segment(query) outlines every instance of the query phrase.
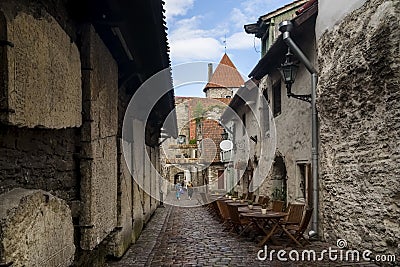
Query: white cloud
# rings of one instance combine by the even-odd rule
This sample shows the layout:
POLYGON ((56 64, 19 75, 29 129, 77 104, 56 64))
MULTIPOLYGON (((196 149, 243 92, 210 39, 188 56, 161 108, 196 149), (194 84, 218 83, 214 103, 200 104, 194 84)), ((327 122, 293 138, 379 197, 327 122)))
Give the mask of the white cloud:
POLYGON ((196 60, 218 60, 223 51, 223 45, 218 39, 222 32, 217 28, 209 30, 201 29, 200 24, 203 17, 199 16, 195 16, 190 18, 179 20, 174 23, 174 29, 169 34, 169 38, 171 50, 171 57, 174 62, 186 62, 196 60))
POLYGON ((193 7, 194 1, 195 0, 165 0, 165 4, 166 16, 168 20, 169 20, 176 16, 181 16, 186 15, 187 11, 191 8, 193 7))
POLYGON ((276 9, 292 1, 290 0, 284 0, 286 1, 278 0, 246 0, 241 2, 239 7, 233 8, 230 15, 230 21, 238 28, 242 29, 245 24, 253 23, 257 21, 259 17, 276 9))
POLYGON ((219 59, 223 51, 223 47, 219 41, 214 38, 208 37, 193 37, 172 41, 171 42, 171 56, 174 61, 183 62, 187 62, 193 60, 211 60, 215 61, 219 59))
POLYGON ((237 8, 233 8, 230 15, 230 20, 236 28, 237 29, 243 29, 243 25, 248 24, 249 22, 249 17, 243 13, 241 9, 237 8))
POLYGON ((247 34, 243 31, 244 32, 237 32, 227 38, 227 47, 230 49, 250 49, 254 47, 254 35, 251 35, 247 34))
MULTIPOLYGON (((215 17, 211 20, 213 25, 209 24, 209 19, 204 13, 191 17, 187 17, 188 10, 192 8, 196 0, 166 0, 166 13, 169 31, 168 36, 171 53, 170 53, 173 64, 198 60, 219 61, 221 56, 224 51, 224 39, 226 34, 227 46, 227 51, 236 50, 254 50, 254 35, 245 34, 243 25, 256 22, 259 16, 269 12, 282 5, 282 0, 249 0, 235 1, 230 10, 225 11, 227 15, 222 16, 215 21, 215 17)), ((259 40, 256 40, 256 46, 259 47, 259 40)), ((199 2, 205 0, 198 0, 199 2)))

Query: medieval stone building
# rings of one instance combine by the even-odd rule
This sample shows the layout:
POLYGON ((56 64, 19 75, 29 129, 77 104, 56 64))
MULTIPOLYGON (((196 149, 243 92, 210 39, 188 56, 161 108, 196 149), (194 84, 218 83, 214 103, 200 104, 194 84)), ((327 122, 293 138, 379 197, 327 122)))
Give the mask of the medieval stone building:
MULTIPOLYGON (((335 2, 310 0, 306 3, 289 19, 294 27, 290 29, 290 35, 309 62, 305 63, 297 51, 291 57, 300 61, 298 73, 289 92, 277 69, 288 59, 288 45, 293 46, 284 40, 287 36, 278 35, 272 44, 268 41, 272 23, 278 24, 268 14, 261 17, 257 23, 246 25, 246 31, 264 39, 267 45, 262 58, 249 76, 255 80, 260 80, 260 93, 252 98, 256 100, 262 93, 269 103, 276 128, 276 153, 270 173, 260 191, 273 194, 275 176, 284 177, 286 189, 283 196, 289 201, 304 201, 317 212, 313 218, 312 229, 324 240, 336 245, 336 239, 346 239, 349 248, 361 250, 365 248, 374 252, 400 255, 398 238, 400 226, 398 219, 400 215, 399 201, 399 143, 398 139, 399 125, 398 120, 399 100, 399 22, 400 6, 398 1, 380 0, 366 0, 355 1, 350 5, 335 2), (317 127, 312 126, 312 109, 309 103, 316 74, 320 77, 316 89, 317 127), (317 132, 317 146, 312 148, 312 133, 317 132), (317 175, 314 182, 314 171, 317 175)), ((247 104, 234 99, 230 105, 243 114, 252 114, 243 110, 247 104)), ((248 126, 248 131, 262 136, 263 128, 248 126)), ((267 163, 259 158, 258 166, 267 163)), ((255 117, 262 118, 256 109, 255 117)), ((287 12, 289 5, 282 8, 287 12)), ((294 1, 293 6, 301 1, 294 1)), ((276 11, 269 14, 276 15, 276 11)))
MULTIPOLYGON (((174 100, 172 90, 154 104, 153 109, 148 118, 127 118, 135 124, 122 139, 125 110, 132 96, 145 81, 154 74, 169 67, 169 57, 161 1, 6 1, 0 1, 0 266, 101 266, 106 256, 121 257, 131 243, 135 241, 159 203, 155 198, 159 191, 159 184, 151 182, 160 168, 158 140, 162 123, 170 111, 174 110, 174 100), (132 144, 131 158, 124 159, 123 144, 132 144), (147 168, 140 156, 147 154, 155 168, 147 168), (150 185, 146 193, 138 184, 149 181, 150 185)), ((171 78, 167 74, 163 83, 166 88, 172 88, 171 78)), ((176 137, 176 130, 172 123, 168 133, 176 137)), ((150 90, 157 91, 163 89, 155 87, 150 90)))
MULTIPOLYGON (((211 74, 208 82, 203 90, 205 93, 207 98, 231 98, 235 94, 239 87, 243 85, 244 81, 243 78, 227 54, 225 53, 221 59, 217 67, 212 74, 212 70, 209 70, 209 75, 211 74)), ((212 66, 209 65, 209 68, 212 68, 212 66)))
POLYGON ((243 83, 243 79, 232 62, 226 52, 213 73, 209 63, 209 80, 203 91, 206 93, 206 98, 186 97, 175 97, 178 128, 181 137, 185 136, 185 141, 178 143, 168 144, 170 152, 166 152, 168 167, 167 171, 170 182, 176 182, 176 180, 189 180, 185 175, 185 170, 191 173, 190 178, 196 187, 206 185, 208 190, 225 190, 228 188, 226 180, 224 176, 224 164, 221 160, 220 156, 221 150, 219 146, 222 140, 223 129, 219 124, 219 119, 234 94, 243 83))
MULTIPOLYGON (((317 2, 305 9, 300 9, 308 1, 294 1, 294 2, 260 17, 259 21, 255 24, 245 26, 249 32, 262 37, 262 42, 265 47, 263 57, 249 75, 256 80, 260 80, 260 91, 268 102, 276 133, 276 149, 274 159, 274 163, 263 184, 259 189, 260 194, 267 195, 272 199, 279 199, 291 202, 306 202, 311 206, 312 202, 311 159, 311 111, 310 104, 292 96, 288 97, 289 93, 278 69, 286 59, 287 47, 279 33, 279 22, 290 19, 296 25, 295 32, 299 45, 311 62, 315 62, 315 40, 314 31, 317 12, 317 2), (260 34, 265 30, 264 24, 269 25, 264 35, 260 34)), ((291 92, 297 95, 305 95, 309 94, 310 77, 304 65, 300 65, 296 77, 296 82, 292 85, 291 92)), ((271 123, 264 120, 260 123, 271 123)))

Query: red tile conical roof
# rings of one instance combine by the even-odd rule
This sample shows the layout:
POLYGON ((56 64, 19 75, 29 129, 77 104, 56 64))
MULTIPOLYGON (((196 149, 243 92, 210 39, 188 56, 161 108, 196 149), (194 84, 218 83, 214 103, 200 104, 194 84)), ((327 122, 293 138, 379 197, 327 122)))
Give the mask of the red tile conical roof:
POLYGON ((238 88, 245 83, 242 77, 231 60, 225 52, 222 58, 214 72, 210 80, 204 88, 204 92, 210 88, 238 88))

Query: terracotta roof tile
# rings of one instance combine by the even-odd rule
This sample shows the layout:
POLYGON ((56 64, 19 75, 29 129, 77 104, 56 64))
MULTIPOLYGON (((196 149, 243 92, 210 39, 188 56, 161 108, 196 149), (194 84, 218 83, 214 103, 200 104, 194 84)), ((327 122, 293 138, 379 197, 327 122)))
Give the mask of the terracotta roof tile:
POLYGON ((226 53, 225 53, 222 58, 214 72, 210 80, 205 87, 203 91, 205 91, 209 88, 238 88, 245 83, 242 77, 235 66, 226 53))

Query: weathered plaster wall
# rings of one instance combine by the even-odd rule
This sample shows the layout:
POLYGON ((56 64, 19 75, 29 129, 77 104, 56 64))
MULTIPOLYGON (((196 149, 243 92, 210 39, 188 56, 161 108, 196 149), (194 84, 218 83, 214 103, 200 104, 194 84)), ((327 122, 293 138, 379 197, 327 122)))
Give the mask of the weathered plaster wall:
POLYGON ((75 248, 73 234, 74 230, 72 221, 71 212, 66 202, 61 199, 57 198, 42 190, 32 190, 17 188, 4 194, 0 195, 0 265, 21 267, 22 266, 69 266, 73 263, 75 248))
MULTIPOLYGON (((311 162, 311 105, 307 102, 292 98, 288 98, 285 84, 281 82, 280 92, 281 94, 281 113, 273 118, 274 119, 276 135, 276 155, 281 155, 283 159, 286 170, 287 186, 287 202, 301 201, 301 196, 298 191, 300 180, 297 163, 300 161, 305 162, 311 162)), ((292 93, 297 94, 311 94, 311 77, 304 65, 300 64, 295 83, 292 86, 292 93)), ((311 62, 315 62, 316 47, 315 42, 315 36, 311 33, 300 39, 294 40, 297 44, 311 62)), ((272 198, 272 193, 277 182, 272 181, 277 174, 284 173, 280 170, 276 170, 277 165, 273 165, 268 175, 258 192, 262 195, 266 195, 272 198)), ((273 99, 272 88, 281 78, 280 73, 276 72, 272 74, 265 76, 262 81, 261 87, 268 92, 269 105, 273 110, 273 99)), ((272 143, 273 140, 266 140, 272 143)))
MULTIPOLYGON (((208 167, 207 178, 208 176, 209 189, 212 190, 218 190, 218 179, 219 179, 218 175, 218 171, 223 171, 224 169, 222 162, 221 164, 216 163, 218 164, 213 164, 208 167)), ((226 178, 225 176, 224 179, 224 186, 225 188, 219 188, 222 189, 226 189, 226 182, 225 184, 226 178)))
POLYGON ((325 239, 333 243, 338 238, 347 239, 350 248, 367 248, 373 251, 400 254, 400 227, 399 223, 400 213, 399 201, 400 197, 400 146, 399 142, 400 130, 400 93, 399 89, 400 73, 400 19, 400 3, 396 1, 370 0, 364 6, 345 17, 342 22, 321 37, 318 43, 320 74, 318 103, 321 122, 321 167, 320 178, 322 191, 321 198, 321 225, 325 239))
POLYGON ((81 66, 78 48, 56 20, 42 9, 33 5, 28 8, 21 5, 19 11, 11 9, 0 10, 0 17, 4 15, 3 19, 5 24, 2 29, 2 39, 12 42, 15 47, 5 46, 0 57, 0 65, 2 66, 0 88, 0 107, 2 111, 0 115, 0 120, 5 123, 21 126, 54 128, 77 127, 81 125, 81 101, 82 97, 81 88, 81 66))
POLYGON ((116 63, 100 38, 92 26, 87 26, 83 32, 82 63, 85 69, 83 75, 83 125, 82 129, 81 192, 83 207, 79 223, 83 225, 82 230, 81 247, 85 250, 90 250, 97 246, 114 228, 117 224, 117 139, 118 117, 117 112, 118 98, 118 71, 116 63))

